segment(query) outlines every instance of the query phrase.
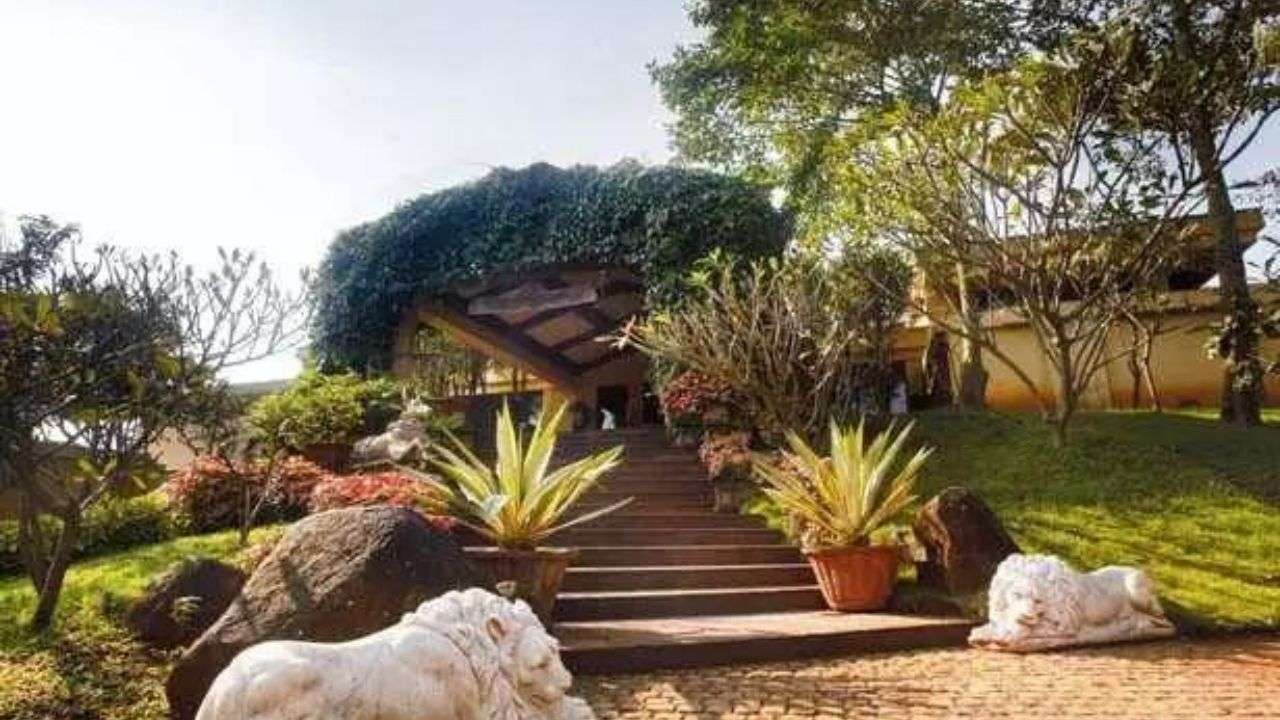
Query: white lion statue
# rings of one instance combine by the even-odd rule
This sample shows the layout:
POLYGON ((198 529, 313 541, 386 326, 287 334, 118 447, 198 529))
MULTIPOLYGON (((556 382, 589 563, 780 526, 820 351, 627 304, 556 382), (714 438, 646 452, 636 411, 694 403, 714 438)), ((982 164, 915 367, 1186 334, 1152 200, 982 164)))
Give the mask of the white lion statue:
POLYGON ((594 714, 583 700, 565 696, 572 678, 559 659, 559 646, 523 601, 512 602, 479 588, 451 592, 425 603, 389 628, 350 642, 332 644, 292 641, 268 641, 246 649, 216 678, 197 713, 196 720, 594 720, 594 714))
POLYGON ((382 434, 363 438, 357 441, 352 448, 352 462, 358 464, 373 463, 383 461, 401 463, 423 455, 426 435, 424 422, 412 416, 403 416, 389 424, 382 434))
POLYGON ((968 642, 976 647, 1015 652, 1032 652, 1068 646, 1168 637, 1176 633, 1173 625, 1166 617, 1156 596, 1153 583, 1142 570, 1111 565, 1089 573, 1079 573, 1055 556, 1012 554, 1000 564, 992 580, 989 593, 989 622, 971 632, 968 642))

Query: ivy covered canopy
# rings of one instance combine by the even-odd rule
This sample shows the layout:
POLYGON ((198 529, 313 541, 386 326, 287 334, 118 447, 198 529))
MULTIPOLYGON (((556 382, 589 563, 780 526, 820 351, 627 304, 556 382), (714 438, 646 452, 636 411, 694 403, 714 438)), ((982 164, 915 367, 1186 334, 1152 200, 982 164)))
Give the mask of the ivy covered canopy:
POLYGON ((562 169, 542 162, 518 170, 496 169, 479 180, 412 199, 380 219, 342 231, 331 244, 315 278, 317 306, 312 335, 314 353, 325 367, 378 371, 389 368, 393 338, 399 319, 418 300, 455 284, 497 273, 526 271, 566 264, 618 265, 632 268, 644 281, 651 307, 678 298, 690 264, 717 248, 742 257, 758 257, 780 253, 792 232, 790 219, 771 205, 767 190, 738 179, 706 171, 668 166, 647 167, 629 160, 607 168, 577 166, 562 169))

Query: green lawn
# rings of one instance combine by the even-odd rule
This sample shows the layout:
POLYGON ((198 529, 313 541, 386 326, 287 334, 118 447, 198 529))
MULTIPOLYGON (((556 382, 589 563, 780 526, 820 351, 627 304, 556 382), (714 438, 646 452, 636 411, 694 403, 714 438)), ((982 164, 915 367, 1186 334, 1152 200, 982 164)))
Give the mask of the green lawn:
POLYGON ((938 448, 927 469, 924 490, 928 494, 952 484, 967 485, 987 499, 1025 551, 1055 553, 1085 569, 1113 563, 1144 566, 1156 580, 1169 610, 1183 628, 1190 631, 1221 631, 1249 628, 1280 629, 1280 427, 1243 430, 1221 427, 1208 418, 1189 414, 1097 413, 1081 415, 1067 448, 1055 448, 1048 430, 1039 420, 1027 415, 970 415, 932 412, 921 417, 917 436, 938 448))
MULTIPOLYGON (((921 416, 917 436, 938 449, 927 468, 923 495, 954 483, 974 488, 990 503, 1025 550, 1058 553, 1082 569, 1115 563, 1142 565, 1155 577, 1170 611, 1186 630, 1280 629, 1280 427, 1240 431, 1191 414, 1106 413, 1082 415, 1067 449, 1055 448, 1048 429, 1034 417, 1020 415, 967 415, 938 412, 921 416)), ((179 539, 78 563, 70 573, 54 634, 31 636, 18 623, 29 613, 34 597, 25 578, 0 578, 0 718, 23 720, 51 718, 133 720, 160 720, 166 713, 162 687, 173 656, 148 650, 129 639, 113 620, 124 599, 139 592, 153 576, 175 561, 195 553, 229 558, 237 551, 234 532, 179 539)))
MULTIPOLYGON (((34 593, 25 577, 0 577, 0 718, 17 720, 78 719, 160 720, 168 715, 162 687, 173 657, 169 654, 149 650, 130 639, 115 621, 124 600, 141 592, 149 580, 171 564, 189 555, 234 556, 237 550, 236 533, 232 531, 174 540, 80 562, 69 572, 54 632, 34 636, 22 626, 34 605, 34 593)), ((269 528, 255 531, 255 540, 275 531, 269 528)))

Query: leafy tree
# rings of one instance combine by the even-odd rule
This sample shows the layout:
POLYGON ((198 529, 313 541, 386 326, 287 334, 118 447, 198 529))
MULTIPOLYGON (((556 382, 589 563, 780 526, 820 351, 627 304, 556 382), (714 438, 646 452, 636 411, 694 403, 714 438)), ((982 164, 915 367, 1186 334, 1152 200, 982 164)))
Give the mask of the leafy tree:
POLYGON ((851 245, 836 259, 809 252, 745 264, 718 253, 700 264, 692 279, 693 291, 680 305, 650 314, 625 328, 622 341, 632 343, 660 364, 677 371, 690 370, 726 386, 745 406, 736 409, 760 428, 778 435, 790 429, 816 439, 830 421, 844 422, 863 411, 885 412, 889 385, 889 352, 891 335, 899 325, 910 274, 901 257, 883 248, 851 245))
POLYGON ((647 287, 650 305, 658 306, 679 297, 688 266, 715 248, 727 248, 741 255, 755 257, 778 254, 791 236, 790 218, 775 209, 765 188, 712 172, 674 167, 645 167, 632 161, 604 169, 582 166, 561 169, 541 162, 520 170, 498 169, 477 181, 415 198, 381 219, 343 231, 330 246, 316 277, 317 311, 312 329, 313 349, 323 369, 347 368, 362 372, 388 369, 396 324, 417 299, 454 283, 498 272, 514 272, 567 263, 624 265, 635 269, 647 287))
POLYGON ((172 256, 134 256, 106 246, 83 254, 78 228, 41 217, 23 217, 17 235, 0 238, 0 488, 18 496, 20 555, 39 597, 32 621, 37 628, 50 625, 86 511, 107 495, 158 482, 160 470, 149 449, 164 435, 206 414, 210 400, 227 390, 215 378, 225 368, 274 353, 299 337, 306 298, 285 293, 251 255, 224 253, 220 270, 202 277, 172 256), (47 537, 41 516, 56 518, 57 532, 47 537))
POLYGON ((1216 263, 1224 317, 1217 331, 1213 351, 1225 361, 1221 419, 1245 425, 1259 424, 1264 363, 1260 355, 1261 326, 1265 321, 1249 288, 1242 243, 1235 225, 1235 209, 1225 171, 1251 145, 1280 104, 1280 68, 1275 27, 1280 18, 1280 6, 1272 0, 1156 0, 1140 3, 1122 3, 1115 0, 1059 0, 1033 3, 1031 20, 1046 44, 1053 45, 1074 34, 1091 36, 1093 52, 1106 54, 1110 61, 1105 70, 1123 81, 1123 91, 1111 97, 1116 124, 1164 132, 1170 145, 1170 159, 1188 184, 1201 192, 1217 238, 1216 263))
POLYGON ((869 231, 909 252, 929 276, 942 276, 946 269, 962 263, 983 285, 984 312, 991 318, 977 334, 958 319, 955 307, 935 302, 930 293, 914 296, 909 302, 935 324, 979 344, 1027 385, 1062 442, 1084 391, 1103 366, 1131 350, 1114 351, 1112 329, 1135 313, 1144 291, 1161 283, 1180 246, 1179 228, 1188 189, 1164 173, 1157 156, 1162 136, 1150 133, 1114 134, 1107 125, 1107 95, 1117 86, 1061 56, 1050 61, 1024 62, 1015 70, 960 89, 941 112, 928 116, 905 109, 900 116, 887 119, 889 139, 869 153, 863 205, 869 231), (1028 324, 1057 378, 1053 397, 1046 397, 1028 369, 996 341, 991 327, 1005 313, 1028 324))
MULTIPOLYGON (((650 68, 666 102, 678 115, 672 130, 676 147, 686 157, 786 185, 789 204, 804 222, 804 235, 821 241, 846 235, 859 220, 849 204, 854 189, 846 182, 850 166, 860 162, 857 149, 876 140, 877 116, 904 103, 926 114, 940 108, 956 82, 1007 64, 1021 50, 1018 4, 973 0, 851 0, 817 3, 804 0, 752 0, 748 2, 705 0, 691 4, 689 15, 694 24, 706 31, 706 39, 678 48, 671 61, 650 68)), ((980 347, 961 337, 961 392, 956 399, 967 408, 983 407, 986 381, 980 347)), ((966 267, 949 267, 936 284, 953 293, 971 328, 977 328, 976 308, 969 300, 966 267)))

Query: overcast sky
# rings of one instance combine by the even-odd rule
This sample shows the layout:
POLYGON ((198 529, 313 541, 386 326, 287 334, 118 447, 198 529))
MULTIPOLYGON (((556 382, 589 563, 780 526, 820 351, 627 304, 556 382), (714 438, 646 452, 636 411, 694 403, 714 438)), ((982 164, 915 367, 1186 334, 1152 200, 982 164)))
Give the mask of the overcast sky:
MULTIPOLYGON (((626 156, 657 164, 670 158, 664 128, 667 117, 644 66, 694 37, 679 0, 396 0, 339 2, 331 0, 151 0, 0 0, 0 211, 10 214, 41 212, 81 224, 90 240, 159 250, 178 248, 190 262, 206 263, 217 245, 252 248, 287 273, 317 262, 328 242, 340 228, 381 215, 401 200, 478 176, 494 165, 521 166, 534 162, 608 164, 626 156)), ((1276 163, 1280 139, 1274 126, 1238 171, 1241 176, 1276 163)), ((240 376, 266 379, 292 372, 291 359, 254 367, 240 376)))

